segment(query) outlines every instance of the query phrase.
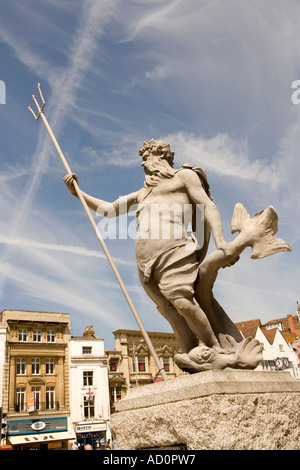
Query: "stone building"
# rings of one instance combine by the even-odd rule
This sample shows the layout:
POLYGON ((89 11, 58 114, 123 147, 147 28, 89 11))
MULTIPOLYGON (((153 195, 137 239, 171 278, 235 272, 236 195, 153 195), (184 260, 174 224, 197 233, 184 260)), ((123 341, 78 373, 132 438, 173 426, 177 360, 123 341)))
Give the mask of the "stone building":
POLYGON ((6 325, 0 322, 0 408, 4 407, 3 406, 3 388, 4 370, 4 366, 6 355, 6 325))
POLYGON ((7 444, 11 444, 14 449, 67 449, 69 441, 72 437, 69 431, 70 404, 69 399, 69 355, 70 321, 69 314, 61 313, 37 312, 14 310, 2 310, 0 320, 7 330, 5 359, 3 366, 3 392, 2 401, 3 411, 7 413, 6 419, 7 425, 7 444))
MULTIPOLYGON (((111 412, 116 411, 116 403, 127 394, 128 388, 160 381, 162 380, 161 376, 158 372, 158 368, 144 340, 141 332, 136 330, 119 329, 113 332, 115 339, 115 350, 106 351, 108 360, 111 412)), ((173 333, 153 332, 148 332, 149 337, 163 366, 169 378, 174 378, 183 373, 174 362, 174 355, 181 352, 174 334, 173 333)))
POLYGON ((87 326, 82 336, 72 336, 69 343, 70 355, 70 385, 71 417, 74 433, 74 438, 79 449, 84 448, 85 444, 90 444, 95 449, 103 449, 106 441, 111 438, 110 429, 110 408, 108 379, 107 358, 104 351, 104 340, 97 336, 92 326, 87 326))

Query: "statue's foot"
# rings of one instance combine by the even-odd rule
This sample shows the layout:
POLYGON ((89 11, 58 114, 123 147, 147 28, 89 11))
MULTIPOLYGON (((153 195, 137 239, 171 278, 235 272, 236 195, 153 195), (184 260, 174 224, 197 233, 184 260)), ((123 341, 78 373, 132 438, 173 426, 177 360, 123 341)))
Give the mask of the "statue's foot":
POLYGON ((236 350, 232 351, 221 350, 219 351, 213 348, 203 347, 199 346, 193 349, 187 354, 179 354, 175 355, 174 360, 175 362, 181 370, 193 373, 214 369, 219 370, 223 370, 227 368, 240 369, 247 369, 252 370, 256 368, 262 359, 262 347, 258 340, 247 338, 237 345, 238 346, 236 350))
POLYGON ((189 354, 183 353, 185 354, 178 354, 174 356, 174 360, 177 365, 182 371, 190 373, 195 373, 207 370, 211 370, 213 368, 210 362, 196 361, 192 360, 189 354))

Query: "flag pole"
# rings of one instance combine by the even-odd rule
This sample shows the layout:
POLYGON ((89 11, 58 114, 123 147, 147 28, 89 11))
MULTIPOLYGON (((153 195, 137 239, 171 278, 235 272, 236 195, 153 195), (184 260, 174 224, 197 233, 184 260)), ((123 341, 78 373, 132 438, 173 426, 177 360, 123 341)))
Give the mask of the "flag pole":
MULTIPOLYGON (((98 228, 76 180, 74 178, 73 185, 78 197, 81 202, 84 209, 92 226, 104 252, 129 306, 140 329, 146 343, 155 361, 163 380, 167 380, 167 376, 165 370, 160 361, 154 347, 144 326, 136 309, 125 285, 121 277, 113 259, 98 228)), ((34 94, 32 97, 34 102, 38 110, 37 116, 29 106, 28 108, 37 121, 41 117, 63 164, 68 174, 72 175, 73 174, 63 153, 51 128, 43 112, 45 101, 42 94, 40 83, 38 83, 38 88, 40 96, 42 100, 42 105, 40 106, 34 94)))

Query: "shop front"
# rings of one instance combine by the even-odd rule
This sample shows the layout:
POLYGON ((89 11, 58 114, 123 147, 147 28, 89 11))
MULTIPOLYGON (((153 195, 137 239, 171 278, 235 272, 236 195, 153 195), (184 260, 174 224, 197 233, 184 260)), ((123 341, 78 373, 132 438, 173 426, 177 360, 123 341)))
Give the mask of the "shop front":
POLYGON ((104 449, 104 446, 107 439, 107 423, 103 421, 96 422, 87 423, 89 422, 77 423, 75 427, 76 438, 77 444, 79 450, 84 450, 84 445, 90 444, 94 450, 100 450, 104 449))
POLYGON ((75 438, 68 432, 67 417, 62 417, 60 418, 55 418, 15 420, 7 420, 7 444, 11 444, 14 450, 68 450, 68 442, 75 438))

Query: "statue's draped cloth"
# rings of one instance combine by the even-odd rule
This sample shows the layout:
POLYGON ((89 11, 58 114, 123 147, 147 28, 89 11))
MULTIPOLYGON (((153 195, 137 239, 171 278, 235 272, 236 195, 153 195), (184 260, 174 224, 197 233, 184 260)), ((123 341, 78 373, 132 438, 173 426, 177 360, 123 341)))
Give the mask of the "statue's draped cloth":
POLYGON ((157 253, 148 260, 137 260, 138 267, 143 274, 143 282, 148 283, 151 279, 157 284, 161 292, 167 300, 172 300, 183 297, 187 298, 194 295, 194 285, 197 278, 200 259, 200 250, 196 238, 192 236, 185 240, 180 240, 172 247, 164 251, 157 253))

